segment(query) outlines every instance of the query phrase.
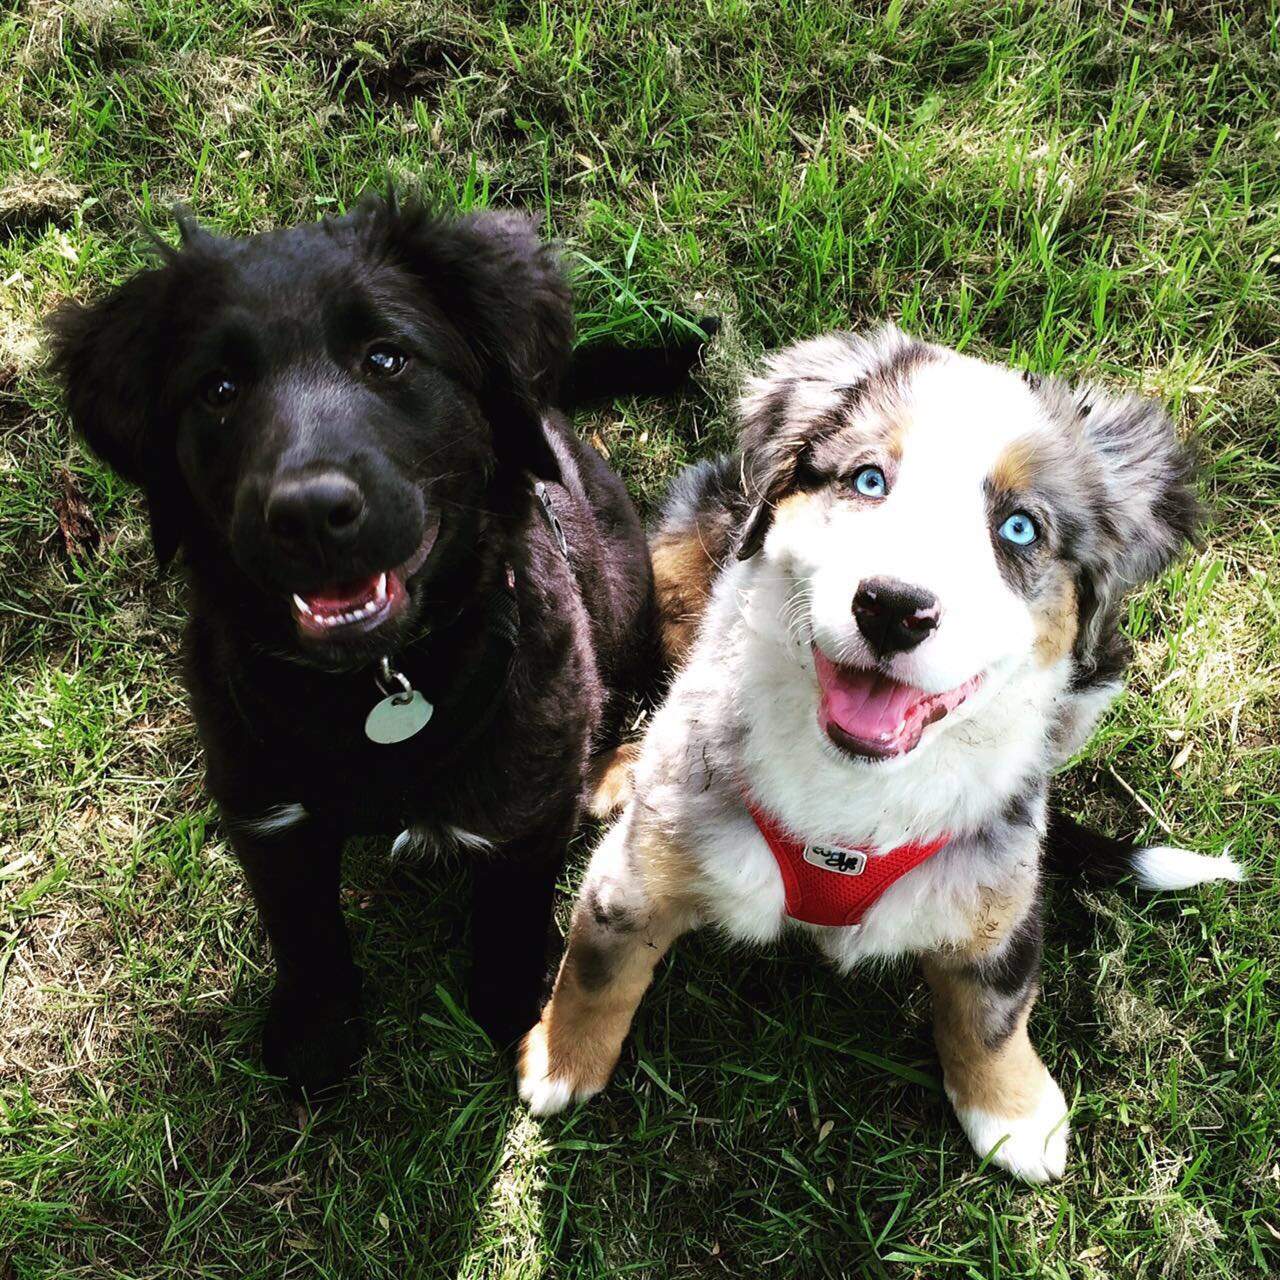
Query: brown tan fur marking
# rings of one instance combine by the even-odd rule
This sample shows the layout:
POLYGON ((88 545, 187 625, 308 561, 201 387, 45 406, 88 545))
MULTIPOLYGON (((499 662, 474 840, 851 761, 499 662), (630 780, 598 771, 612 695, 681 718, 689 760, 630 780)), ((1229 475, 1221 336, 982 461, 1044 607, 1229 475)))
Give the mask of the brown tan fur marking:
POLYGON ((674 669, 681 665, 693 643, 715 579, 720 567, 704 544, 698 530, 659 533, 650 541, 661 642, 665 662, 674 669))
POLYGON ((1034 986, 1028 991, 1009 1032, 994 1048, 987 1041, 992 1012, 986 987, 931 957, 924 961, 924 971, 933 993, 935 1038, 949 1096, 956 1108, 977 1109, 1000 1117, 1016 1118, 1032 1114, 1044 1093, 1048 1072, 1029 1039, 1027 1025, 1035 994, 1034 986))
POLYGON ((1060 579, 1033 605, 1032 612, 1036 635, 1034 643, 1036 658, 1040 665, 1046 667, 1052 666, 1072 651, 1078 633, 1079 609, 1076 587, 1068 576, 1060 569, 1060 579))
POLYGON ((594 818, 602 821, 614 815, 629 801, 633 789, 632 772, 640 751, 640 742, 633 741, 621 744, 612 750, 603 752, 592 760, 588 776, 586 794, 587 809, 594 818))
POLYGON ((935 1038, 949 1095, 957 1108, 977 1108, 994 1115, 1013 1118, 1030 1114, 1041 1099, 1048 1073, 1028 1037, 1027 1022, 1038 991, 1039 924, 1036 909, 1035 879, 1031 877, 1008 893, 982 887, 970 941, 965 946, 923 958, 923 969, 933 993, 935 1038), (997 975, 1002 957, 1008 965, 1012 956, 1012 980, 997 975))
POLYGON ((537 1074, 566 1084, 577 1097, 603 1088, 611 1076, 636 1009, 652 979, 656 966, 676 939, 694 925, 696 914, 692 901, 677 889, 689 890, 689 867, 682 853, 655 833, 634 842, 627 853, 634 862, 622 883, 606 877, 584 886, 574 913, 569 940, 550 1002, 520 1048, 521 1075, 537 1074))
POLYGON ((1035 447, 1029 440, 1018 440, 1009 445, 997 460, 990 474, 990 482, 996 490, 1013 494, 1024 492, 1033 485, 1035 447))
POLYGON ((1020 893, 1000 893, 986 886, 979 886, 979 905, 972 922, 973 932, 970 942, 953 954, 971 963, 980 961, 1004 943, 1014 928, 1026 915, 1033 898, 1032 888, 1030 884, 1020 893))

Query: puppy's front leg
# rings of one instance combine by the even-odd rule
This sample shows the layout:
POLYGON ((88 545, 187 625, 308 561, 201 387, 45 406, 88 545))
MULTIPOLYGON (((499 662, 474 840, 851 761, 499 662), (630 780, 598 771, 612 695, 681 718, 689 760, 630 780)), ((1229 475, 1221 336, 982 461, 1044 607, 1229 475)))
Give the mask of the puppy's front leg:
POLYGON ((1041 927, 1038 912, 1034 908, 995 939, 984 936, 981 945, 960 953, 935 954, 924 958, 923 967, 933 992, 935 1036, 944 1072, 945 1089, 976 1152, 1028 1182, 1041 1183, 1060 1177, 1064 1171, 1068 1141, 1067 1107, 1061 1091, 1030 1042, 1026 1024, 1038 990, 1041 927))
POLYGON ((336 828, 295 806, 279 806, 262 814, 227 815, 233 847, 248 881, 276 960, 277 980, 263 1034, 263 1060, 268 1069, 301 1090, 320 1091, 346 1077, 363 1049, 365 1032, 361 1011, 361 974, 353 962, 340 907, 339 891, 342 839, 336 828))
POLYGON ((673 851, 654 835, 637 835, 633 805, 605 838, 594 854, 574 911, 569 942, 549 1004, 521 1047, 518 1090, 535 1115, 551 1114, 599 1092, 609 1080, 639 1002, 650 983, 657 964, 677 937, 695 924, 695 912, 682 891, 683 878, 673 851))

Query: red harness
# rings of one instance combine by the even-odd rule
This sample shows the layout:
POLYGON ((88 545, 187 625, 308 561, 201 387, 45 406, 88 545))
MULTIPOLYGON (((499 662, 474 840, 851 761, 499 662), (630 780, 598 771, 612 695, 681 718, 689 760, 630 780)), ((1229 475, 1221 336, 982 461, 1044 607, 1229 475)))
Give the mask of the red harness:
POLYGON ((805 843, 796 839, 749 797, 744 797, 750 814, 773 855, 783 878, 787 916, 805 923, 828 926, 855 926, 890 886, 939 851, 951 840, 947 833, 928 843, 906 844, 875 856, 866 850, 843 846, 805 843))

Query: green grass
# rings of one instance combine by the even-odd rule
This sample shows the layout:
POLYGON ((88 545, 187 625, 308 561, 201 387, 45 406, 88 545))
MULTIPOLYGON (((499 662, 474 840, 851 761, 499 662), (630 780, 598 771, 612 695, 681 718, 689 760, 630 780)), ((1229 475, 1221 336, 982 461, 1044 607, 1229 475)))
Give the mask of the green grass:
POLYGON ((609 4, 208 0, 22 0, 0 22, 0 759, 0 1277, 698 1277, 1262 1277, 1280 1273, 1280 1072, 1276 1030, 1280 905, 1274 875, 1280 784, 1280 224, 1280 42, 1276 4, 799 2, 795 0, 614 0, 609 4), (733 386, 759 351, 797 336, 892 316, 927 337, 1044 370, 1081 373, 1162 395, 1201 446, 1212 526, 1205 544, 1130 610, 1138 657, 1124 702, 1062 782, 1061 795, 1092 821, 1215 850, 1228 840, 1253 871, 1248 885, 1156 899, 1054 883, 1038 1041, 1076 1106, 1068 1178, 1039 1192, 980 1169, 941 1097, 921 984, 911 971, 836 978, 798 950, 758 956, 693 938, 662 971, 610 1092, 566 1119, 536 1124, 515 1105, 509 1072, 461 1011, 465 926, 458 868, 389 864, 383 847, 360 849, 350 865, 347 915, 370 979, 373 1048, 344 1097, 313 1115, 285 1102, 257 1064, 256 1029, 271 978, 263 939, 201 785, 194 735, 177 678, 179 590, 151 566, 139 500, 73 445, 38 366, 39 317, 62 297, 95 294, 141 262, 140 218, 161 226, 178 200, 222 232, 244 232, 337 210, 389 173, 448 203, 542 210, 576 269, 584 330, 641 339, 670 311, 724 316, 702 397, 626 407, 587 423, 646 502, 678 465, 727 439, 733 386), (67 557, 54 510, 66 468, 88 498, 104 535, 97 553, 67 557))

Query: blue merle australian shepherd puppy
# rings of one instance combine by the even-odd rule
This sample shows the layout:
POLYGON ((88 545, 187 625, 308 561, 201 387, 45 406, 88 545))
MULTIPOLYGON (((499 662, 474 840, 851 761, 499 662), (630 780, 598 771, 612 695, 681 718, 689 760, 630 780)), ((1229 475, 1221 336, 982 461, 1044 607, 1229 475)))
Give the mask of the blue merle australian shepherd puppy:
MULTIPOLYGON (((836 332, 774 355, 742 399, 742 454, 693 467, 678 480, 652 544, 669 655, 684 663, 637 754, 633 796, 591 860, 553 999, 522 1048, 521 1093, 537 1113, 553 1112, 604 1087, 657 961, 680 934, 706 923, 756 944, 799 928, 843 971, 865 960, 918 955, 934 996, 936 1038, 948 1095, 975 1151, 1029 1182, 1061 1176, 1068 1146, 1067 1102, 1028 1036, 1041 950, 1040 871, 1050 775, 1082 745, 1119 688, 1128 653, 1119 629, 1126 593, 1163 571, 1184 546, 1197 518, 1187 458, 1164 411, 1147 401, 1020 374, 884 328, 868 336, 836 332)), ((1239 875, 1234 863, 1176 849, 1143 850, 1128 865, 1149 885, 1171 887, 1239 875)))

